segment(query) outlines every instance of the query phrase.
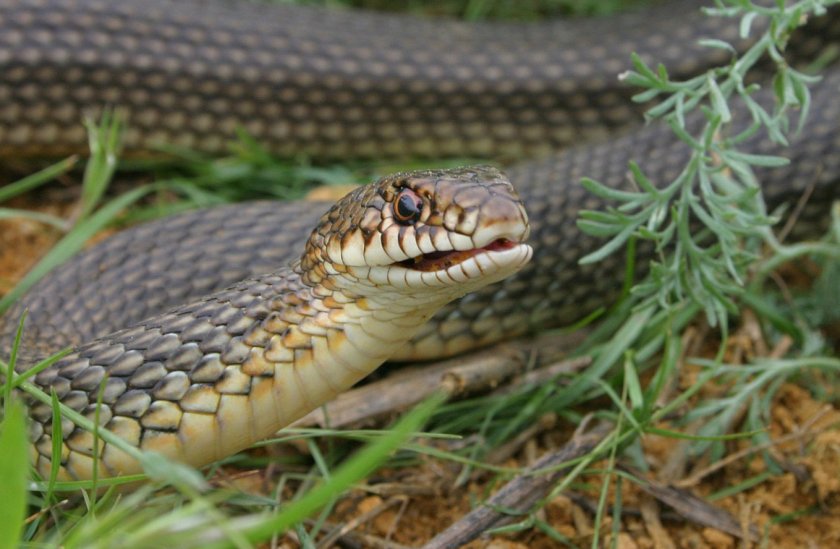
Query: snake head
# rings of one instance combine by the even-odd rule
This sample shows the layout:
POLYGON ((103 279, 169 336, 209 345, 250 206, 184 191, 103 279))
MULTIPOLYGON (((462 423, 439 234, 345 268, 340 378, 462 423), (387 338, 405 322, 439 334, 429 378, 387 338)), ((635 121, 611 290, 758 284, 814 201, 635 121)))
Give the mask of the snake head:
POLYGON ((386 288, 403 293, 427 292, 438 287, 449 299, 511 275, 525 265, 532 255, 532 249, 524 242, 529 234, 529 223, 523 204, 508 179, 494 167, 475 167, 399 173, 355 190, 343 198, 324 215, 309 240, 301 264, 305 279, 315 283, 329 282, 361 294, 369 293, 371 287, 386 288))

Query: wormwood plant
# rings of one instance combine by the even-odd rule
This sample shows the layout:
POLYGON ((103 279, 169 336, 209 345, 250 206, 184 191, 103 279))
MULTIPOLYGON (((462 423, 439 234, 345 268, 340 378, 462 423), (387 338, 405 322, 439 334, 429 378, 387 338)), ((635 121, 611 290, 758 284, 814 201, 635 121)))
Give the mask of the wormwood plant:
MULTIPOLYGON (((788 162, 784 157, 751 154, 738 149, 751 137, 762 134, 782 146, 794 132, 802 130, 810 107, 810 86, 819 80, 790 66, 782 55, 793 30, 838 0, 805 0, 791 3, 777 2, 769 8, 744 0, 716 0, 715 7, 706 9, 709 17, 739 18, 742 37, 755 33, 753 45, 739 56, 730 44, 717 40, 702 40, 703 45, 732 52, 731 62, 685 81, 671 80, 664 66, 653 67, 632 55, 632 69, 621 77, 642 89, 634 98, 638 101, 659 100, 646 117, 667 124, 690 151, 690 158, 674 181, 654 183, 645 176, 644 166, 633 163, 629 166, 635 190, 618 190, 587 178, 583 180, 584 187, 615 204, 605 211, 582 211, 578 224, 583 231, 608 240, 581 261, 595 262, 627 246, 632 260, 638 241, 648 241, 656 252, 645 277, 631 287, 617 307, 594 332, 581 351, 594 354, 593 365, 553 395, 538 410, 560 411, 607 393, 619 404, 620 399, 603 380, 616 364, 623 364, 622 379, 631 387, 629 409, 620 404, 619 409, 631 414, 633 429, 644 430, 666 414, 678 410, 705 381, 733 373, 720 365, 724 344, 713 367, 709 365, 692 388, 664 406, 657 400, 676 372, 681 351, 681 330, 702 310, 711 326, 719 326, 725 342, 730 314, 737 313, 737 298, 773 318, 792 332, 802 331, 754 291, 745 292, 753 283, 751 276, 760 282, 779 263, 807 254, 837 259, 839 247, 822 242, 783 246, 773 235, 774 218, 767 213, 755 168, 776 168, 788 162), (760 61, 776 69, 767 81, 775 99, 770 106, 755 99, 761 85, 748 83, 748 76, 760 61), (646 389, 640 386, 637 371, 653 363, 657 355, 660 360, 646 389), (733 104, 744 104, 748 120, 733 118, 733 104), (761 257, 765 246, 774 251, 769 260, 761 257)), ((738 415, 745 402, 732 400, 698 408, 707 422, 702 434, 718 436, 732 428, 728 420, 738 415)), ((776 373, 760 377, 765 383, 751 388, 758 390, 792 372, 767 362, 761 366, 776 373)), ((759 414, 752 414, 749 430, 764 428, 759 414)), ((743 376, 736 382, 736 389, 751 379, 743 376)), ((810 344, 807 352, 814 353, 821 346, 810 344)), ((748 398, 758 398, 756 390, 748 398)))
MULTIPOLYGON (((740 19, 741 37, 748 37, 759 22, 766 26, 749 49, 739 56, 730 44, 717 40, 702 40, 702 45, 732 52, 731 62, 685 81, 672 81, 663 66, 653 67, 632 55, 633 69, 621 76, 628 82, 643 89, 633 99, 642 102, 658 99, 658 104, 647 112, 647 119, 663 121, 690 150, 690 158, 675 180, 655 185, 645 174, 644 166, 633 163, 629 168, 636 190, 617 190, 587 178, 582 183, 588 190, 616 204, 605 212, 583 211, 578 223, 583 232, 608 239, 602 247, 586 256, 581 262, 594 262, 638 241, 650 241, 656 253, 645 278, 631 288, 623 306, 626 320, 608 319, 609 328, 598 333, 604 343, 596 349, 596 361, 583 384, 597 385, 613 399, 630 429, 684 437, 688 435, 654 430, 651 425, 684 406, 707 380, 727 379, 732 392, 716 399, 700 402, 685 416, 686 421, 703 420, 691 449, 695 453, 708 449, 710 441, 733 429, 733 421, 746 410, 745 428, 756 443, 768 441, 765 427, 771 400, 760 391, 808 367, 839 371, 840 361, 833 358, 794 359, 757 362, 748 368, 721 365, 722 345, 718 359, 697 362, 703 369, 696 384, 666 404, 659 403, 661 392, 675 372, 680 349, 679 331, 700 310, 711 326, 718 326, 726 341, 729 315, 738 312, 737 301, 746 302, 761 312, 775 312, 748 290, 751 277, 765 277, 769 268, 806 253, 837 259, 838 247, 821 243, 782 245, 772 232, 776 219, 767 211, 755 169, 774 169, 788 163, 784 157, 752 154, 741 149, 746 140, 762 134, 778 145, 786 145, 790 136, 804 129, 811 99, 809 87, 820 79, 790 67, 783 54, 793 30, 837 2, 828 0, 779 1, 764 7, 745 0, 716 0, 715 7, 704 10, 712 17, 740 19), (755 99, 760 86, 747 81, 759 61, 775 68, 766 86, 771 86, 774 100, 769 107, 755 99), (614 362, 623 360, 624 395, 618 395, 599 379, 614 362), (648 388, 642 389, 636 369, 661 349, 662 355, 648 388), (744 106, 747 120, 736 120, 731 109, 736 102, 744 106), (761 259, 764 249, 772 250, 771 259, 761 259)), ((722 451, 719 437, 712 458, 722 451)), ((814 353, 817 345, 804 351, 814 353)))
MULTIPOLYGON (((811 102, 809 87, 820 80, 789 65, 783 54, 793 31, 812 17, 822 15, 835 0, 776 1, 772 6, 759 6, 748 0, 715 0, 715 7, 705 9, 707 16, 740 20, 740 37, 749 37, 758 23, 766 25, 750 48, 739 56, 731 44, 718 40, 701 40, 702 45, 732 52, 731 62, 685 81, 673 81, 664 66, 652 67, 633 54, 632 69, 621 76, 625 81, 642 89, 633 99, 639 102, 658 101, 645 118, 667 124, 691 152, 688 161, 673 181, 655 184, 645 174, 644 166, 632 162, 629 169, 635 190, 618 190, 588 178, 581 182, 589 191, 615 204, 606 211, 583 211, 577 224, 584 232, 607 239, 605 244, 582 259, 583 263, 596 262, 627 246, 632 255, 638 241, 648 241, 656 252, 645 277, 630 288, 622 304, 593 336, 595 362, 583 378, 572 382, 572 389, 586 397, 566 397, 566 403, 578 402, 601 393, 610 396, 618 411, 614 446, 635 444, 634 437, 642 431, 690 439, 690 453, 712 450, 712 460, 720 456, 724 439, 738 416, 745 416, 744 428, 755 444, 770 443, 766 428, 773 390, 763 396, 762 389, 777 388, 785 378, 810 368, 840 372, 837 358, 813 356, 819 345, 801 350, 807 358, 759 360, 745 368, 721 364, 722 344, 717 359, 694 362, 703 369, 692 387, 666 402, 659 402, 664 388, 676 372, 681 349, 680 331, 697 312, 703 311, 710 326, 718 326, 726 342, 729 315, 738 312, 738 300, 769 316, 780 314, 749 289, 751 277, 760 279, 781 263, 808 253, 835 260, 840 256, 839 246, 822 243, 782 245, 772 231, 777 220, 767 211, 755 169, 775 169, 789 162, 784 157, 753 154, 740 149, 748 139, 762 134, 778 145, 786 145, 790 136, 804 129, 811 102), (696 434, 677 433, 653 427, 670 413, 680 412, 707 381, 727 379, 730 393, 699 402, 683 417, 686 422, 700 421, 696 434), (748 83, 756 64, 769 62, 775 70, 765 85, 772 87, 774 101, 768 106, 755 99, 761 85, 748 83), (623 391, 620 396, 602 378, 616 362, 622 362, 623 391), (643 389, 636 371, 659 352, 659 363, 647 387, 643 389), (736 121, 731 108, 738 102, 749 115, 736 121), (773 251, 769 260, 761 257, 764 249, 773 251)), ((603 483, 592 547, 597 546, 610 478, 615 476, 615 508, 620 508, 622 476, 614 467, 615 452, 608 459, 606 479, 603 483)), ((636 448, 627 456, 639 466, 647 466, 636 448)), ((618 517, 614 512, 613 534, 618 535, 618 517)), ((779 471, 768 457, 768 471, 779 471)))
POLYGON ((754 44, 738 58, 732 45, 719 40, 701 40, 703 45, 733 52, 732 62, 685 81, 671 81, 664 66, 652 68, 634 54, 631 59, 634 69, 621 76, 627 83, 644 89, 633 98, 640 103, 659 98, 659 103, 645 114, 648 120, 662 119, 691 150, 691 158, 675 180, 657 188, 644 174, 644 167, 631 163, 630 170, 638 191, 619 191, 587 178, 582 182, 587 189, 618 204, 605 212, 583 211, 578 226, 589 234, 610 238, 606 244, 582 259, 583 263, 598 261, 626 245, 631 238, 652 241, 658 255, 647 278, 634 286, 631 293, 641 309, 657 304, 665 309, 688 301, 703 308, 711 326, 720 325, 726 331, 728 314, 738 311, 733 300, 742 293, 748 269, 758 257, 763 244, 780 249, 771 229, 776 220, 768 214, 754 169, 779 167, 789 162, 783 157, 752 154, 738 150, 738 146, 760 131, 775 143, 785 145, 791 133, 791 118, 797 119, 795 130, 801 131, 810 108, 809 86, 820 79, 792 68, 782 55, 791 33, 811 16, 822 15, 827 6, 836 2, 829 0, 806 0, 793 3, 779 2, 773 7, 762 7, 744 0, 716 0, 717 7, 704 10, 711 17, 740 18, 741 38, 747 38, 757 18, 766 17, 770 23, 754 44), (775 102, 769 109, 754 99, 760 85, 746 83, 747 76, 758 61, 769 58, 776 67, 772 80, 775 102), (729 108, 734 99, 743 103, 749 112, 750 122, 738 129, 729 108), (699 111, 704 122, 698 130, 692 132, 686 120, 699 111), (706 230, 691 228, 696 219, 706 230))

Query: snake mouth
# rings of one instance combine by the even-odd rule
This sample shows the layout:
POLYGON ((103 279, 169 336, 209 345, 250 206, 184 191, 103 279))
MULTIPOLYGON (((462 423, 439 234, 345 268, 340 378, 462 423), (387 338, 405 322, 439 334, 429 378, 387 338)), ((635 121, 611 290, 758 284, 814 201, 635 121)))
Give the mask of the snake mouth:
POLYGON ((507 238, 500 238, 495 240, 488 245, 483 247, 464 250, 456 250, 435 252, 429 253, 403 261, 396 263, 402 267, 418 271, 426 272, 444 270, 461 263, 468 259, 485 252, 498 252, 512 249, 516 247, 518 243, 507 238))

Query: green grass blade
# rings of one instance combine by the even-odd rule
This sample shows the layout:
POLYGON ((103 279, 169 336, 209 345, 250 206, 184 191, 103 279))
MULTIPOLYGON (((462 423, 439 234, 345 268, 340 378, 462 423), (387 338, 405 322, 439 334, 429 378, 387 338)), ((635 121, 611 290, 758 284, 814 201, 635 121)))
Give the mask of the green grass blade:
POLYGON ((19 283, 15 288, 0 300, 0 313, 4 312, 11 304, 48 272, 71 257, 81 249, 87 241, 111 222, 121 210, 138 200, 156 188, 154 185, 145 185, 132 190, 114 199, 77 225, 54 246, 19 283))
POLYGON ((706 499, 709 501, 716 501, 739 493, 759 485, 773 476, 772 472, 766 471, 747 479, 735 485, 729 486, 714 493, 709 495, 706 499))
MULTIPOLYGON (((7 366, 6 377, 3 389, 3 393, 5 405, 8 405, 11 401, 12 390, 14 381, 14 376, 17 359, 22 337, 23 329, 27 314, 25 311, 21 316, 12 346, 7 366)), ((4 407, 4 412, 8 411, 4 407)))
MULTIPOLYGON (((330 480, 311 490, 305 495, 272 517, 268 517, 242 532, 251 541, 265 540, 277 533, 285 531, 306 518, 323 506, 329 503, 333 498, 373 471, 413 433, 417 431, 443 401, 445 397, 441 395, 436 395, 420 404, 412 411, 401 419, 386 435, 365 447, 344 464, 335 470, 330 480)), ((223 541, 215 541, 203 547, 222 547, 228 544, 223 541)))
POLYGON ((73 156, 27 176, 20 180, 0 188, 0 202, 3 202, 40 186, 54 179, 58 176, 66 172, 74 166, 78 160, 78 157, 73 156))
POLYGON ((86 119, 85 123, 88 133, 91 156, 86 165, 81 194, 82 212, 81 217, 83 218, 90 214, 96 207, 108 186, 110 182, 117 165, 118 154, 122 139, 122 116, 118 113, 106 110, 98 124, 93 119, 86 119))
POLYGON ((63 441, 61 428, 60 402, 54 388, 51 388, 50 392, 52 411, 52 444, 51 461, 47 489, 47 501, 51 501, 54 493, 60 470, 60 462, 61 450, 63 441))
POLYGON ((27 496, 26 485, 29 470, 28 459, 28 443, 26 433, 24 408, 16 399, 6 405, 6 415, 0 427, 0 480, 3 496, 0 500, 0 549, 11 549, 19 546, 21 531, 24 523, 27 496))
POLYGON ((63 232, 67 230, 68 223, 63 219, 59 217, 41 212, 18 209, 0 207, 0 219, 9 219, 20 218, 27 219, 51 226, 63 232))

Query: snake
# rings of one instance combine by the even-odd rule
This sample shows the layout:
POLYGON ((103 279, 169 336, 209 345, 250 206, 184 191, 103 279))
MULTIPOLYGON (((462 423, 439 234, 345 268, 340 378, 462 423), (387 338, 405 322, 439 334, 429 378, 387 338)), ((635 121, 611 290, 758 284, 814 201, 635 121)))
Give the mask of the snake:
MULTIPOLYGON (((316 408, 378 367, 442 305, 470 291, 499 280, 521 268, 531 258, 532 248, 524 243, 530 230, 525 209, 508 180, 495 168, 400 173, 351 192, 323 215, 308 238, 301 257, 288 267, 249 279, 81 347, 35 378, 37 385, 51 388, 71 409, 94 411, 106 428, 135 446, 198 466, 225 457, 271 435, 279 427, 316 408)), ((139 472, 139 463, 126 453, 106 443, 98 453, 93 434, 67 421, 62 426, 61 478, 90 478, 98 466, 105 477, 139 472)), ((45 404, 30 407, 35 430, 36 468, 43 472, 50 471, 52 406, 45 404)))
MULTIPOLYGON (((250 202, 184 213, 123 231, 82 253, 43 279, 0 320, 0 348, 7 351, 24 309, 28 314, 21 355, 25 366, 66 346, 74 351, 32 379, 37 385, 136 446, 200 467, 266 437, 355 382, 386 360, 416 360, 450 356, 507 338, 574 323, 619 295, 626 260, 619 253, 596 265, 578 261, 602 242, 576 226, 578 211, 610 206, 577 184, 586 175, 615 188, 632 189, 626 165, 636 159, 652 182, 666 182, 677 176, 692 152, 661 123, 638 128, 640 106, 628 101, 634 92, 615 78, 631 49, 645 59, 664 59, 671 75, 692 74, 729 58, 721 49, 693 47, 693 37, 708 36, 745 46, 736 25, 722 25, 697 13, 694 2, 678 2, 608 20, 468 24, 353 11, 334 12, 298 7, 155 1, 139 4, 109 0, 0 0, 0 157, 78 153, 86 142, 78 119, 111 104, 128 111, 127 155, 153 155, 160 141, 218 154, 240 126, 274 154, 318 157, 535 156, 505 169, 506 177, 490 167, 401 173, 365 186, 334 205, 315 202, 250 202)), ((813 88, 811 123, 784 149, 758 133, 741 145, 754 154, 782 154, 792 162, 783 168, 756 170, 771 209, 782 211, 808 194, 795 229, 806 237, 825 227, 840 168, 840 73, 831 72, 813 88)), ((95 445, 92 434, 63 419, 59 478, 89 479, 98 463, 101 477, 138 472, 138 462, 109 444, 95 445)), ((33 463, 43 476, 52 468, 52 410, 35 403, 30 408, 33 463)), ((813 22, 806 37, 796 41, 805 57, 838 32, 831 15, 813 22)), ((746 105, 733 105, 732 116, 743 127, 751 122, 746 105)), ((756 97, 769 102, 772 89, 756 97)))

